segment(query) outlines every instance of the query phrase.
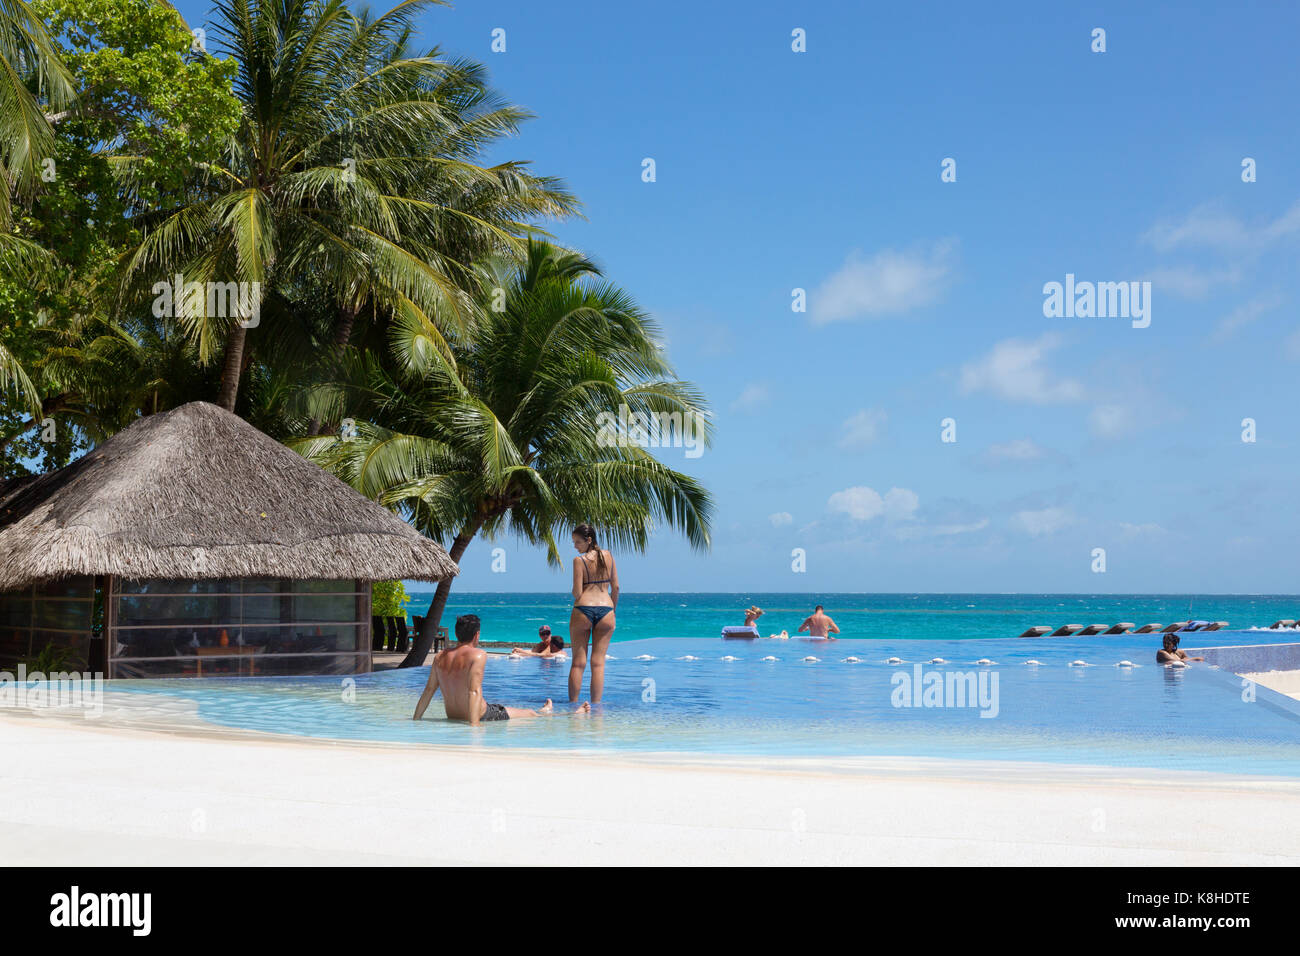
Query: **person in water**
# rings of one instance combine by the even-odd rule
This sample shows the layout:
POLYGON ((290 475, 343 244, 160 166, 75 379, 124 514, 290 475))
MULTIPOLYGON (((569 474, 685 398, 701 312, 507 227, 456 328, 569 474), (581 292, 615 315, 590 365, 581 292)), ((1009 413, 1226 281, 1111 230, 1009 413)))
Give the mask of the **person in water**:
MULTIPOLYGON (((550 699, 538 710, 506 707, 500 704, 484 702, 482 684, 487 654, 478 644, 481 626, 478 615, 470 614, 458 617, 455 626, 457 642, 455 646, 439 652, 431 664, 428 682, 417 704, 413 719, 421 720, 435 693, 442 689, 448 719, 468 722, 472 727, 484 722, 552 715, 554 710, 550 699)), ((573 714, 584 714, 590 711, 590 705, 584 702, 573 714)))
POLYGON ((798 629, 797 633, 801 633, 807 629, 813 638, 836 639, 830 636, 841 632, 833 620, 825 614, 822 605, 816 605, 814 613, 805 620, 798 629))
POLYGON ((1157 651, 1156 657, 1157 663, 1169 663, 1177 661, 1185 662, 1190 661, 1200 662, 1204 661, 1204 657, 1188 657, 1185 651, 1178 649, 1180 638, 1176 633, 1166 633, 1163 638, 1163 648, 1157 651))
POLYGON ((760 608, 756 606, 752 606, 745 611, 744 627, 753 627, 757 632, 757 621, 765 612, 760 608))
POLYGON ((611 553, 599 547, 595 529, 586 523, 574 528, 571 540, 578 553, 573 562, 572 592, 574 604, 570 620, 570 641, 572 656, 568 687, 570 702, 576 701, 581 693, 584 673, 588 663, 588 642, 591 646, 590 658, 591 674, 590 682, 591 702, 600 703, 603 693, 605 660, 609 644, 616 625, 615 612, 620 590, 617 569, 611 553))
POLYGON ((511 652, 511 656, 515 656, 551 658, 558 656, 562 657, 565 645, 563 639, 557 635, 553 635, 551 629, 548 625, 544 625, 539 628, 539 643, 530 649, 516 648, 511 652))

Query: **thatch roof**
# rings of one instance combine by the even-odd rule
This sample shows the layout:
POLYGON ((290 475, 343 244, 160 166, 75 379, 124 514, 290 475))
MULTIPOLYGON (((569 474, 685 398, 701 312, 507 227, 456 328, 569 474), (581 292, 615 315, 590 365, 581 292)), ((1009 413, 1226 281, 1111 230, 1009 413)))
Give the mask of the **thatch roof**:
POLYGON ((188 579, 270 577, 294 579, 441 580, 459 572, 443 548, 415 531, 409 524, 239 418, 211 404, 197 402, 138 421, 59 472, 0 483, 0 592, 23 588, 40 581, 76 575, 110 574, 133 579, 188 579))

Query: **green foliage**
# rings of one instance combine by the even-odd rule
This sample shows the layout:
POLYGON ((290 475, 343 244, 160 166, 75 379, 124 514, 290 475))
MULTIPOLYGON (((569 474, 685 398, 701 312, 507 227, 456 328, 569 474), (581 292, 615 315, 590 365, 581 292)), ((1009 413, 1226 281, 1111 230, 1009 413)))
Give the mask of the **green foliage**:
MULTIPOLYGON (((461 555, 476 534, 510 533, 546 547, 549 561, 558 562, 557 534, 579 520, 597 524, 605 542, 643 549, 658 523, 678 529, 698 548, 709 547, 712 501, 699 483, 632 443, 601 443, 597 415, 618 410, 700 416, 707 441, 707 407, 695 387, 676 378, 661 349, 656 327, 626 292, 603 280, 590 260, 539 241, 541 220, 576 215, 580 205, 558 179, 531 174, 526 163, 481 160, 530 116, 492 91, 481 64, 412 46, 416 19, 438 0, 407 0, 377 18, 340 0, 217 0, 210 55, 198 49, 178 12, 161 0, 0 0, 0 126, 0 313, 13 319, 0 324, 0 445, 6 474, 56 467, 136 419, 197 399, 216 400, 276 437, 303 436, 299 448, 461 555), (154 309, 155 283, 180 273, 187 282, 256 283, 261 324, 247 330, 236 316, 154 309), (352 442, 326 438, 346 417, 360 425, 352 442), (43 441, 38 426, 49 417, 57 424, 54 441, 43 441)), ((375 586, 375 611, 401 613, 401 582, 375 586)))
POLYGON ((24 260, 5 260, 0 242, 0 313, 13 318, 0 327, 0 443, 7 474, 58 467, 92 443, 160 405, 161 398, 210 396, 213 385, 208 380, 201 395, 187 385, 202 377, 192 354, 176 361, 185 344, 141 309, 123 315, 115 298, 123 254, 139 241, 138 215, 181 200, 209 178, 238 123, 241 111, 232 91, 237 65, 191 51, 192 34, 176 10, 161 0, 33 0, 34 14, 47 20, 47 42, 71 70, 77 103, 52 114, 52 132, 38 164, 35 186, 16 209, 9 241, 29 251, 24 260), (40 423, 48 417, 56 423, 56 441, 43 441, 40 423))
POLYGON ((36 655, 26 656, 19 660, 25 666, 29 674, 40 673, 47 677, 53 673, 66 673, 79 668, 82 662, 72 648, 56 646, 52 643, 47 643, 36 655))
MULTIPOLYGON (((197 171, 219 161, 240 120, 240 105, 232 94, 238 64, 196 52, 193 34, 175 8, 161 0, 33 0, 34 9, 44 17, 75 77, 80 106, 58 124, 60 134, 101 156, 109 153, 130 187, 128 195, 134 209, 152 208, 181 199, 197 171)), ((103 216, 96 222, 102 229, 117 225, 103 216)))
POLYGON ((405 615, 404 605, 410 600, 410 596, 406 591, 402 580, 374 582, 372 586, 372 615, 386 617, 396 617, 405 615))
MULTIPOLYGON (((496 140, 514 132, 526 113, 503 103, 488 89, 481 66, 409 49, 414 19, 430 5, 428 0, 409 0, 380 17, 352 12, 342 1, 274 3, 269 0, 230 0, 217 4, 214 42, 239 68, 235 89, 243 111, 227 157, 206 188, 159 216, 141 217, 142 239, 129 258, 129 277, 136 292, 178 272, 189 281, 254 283, 262 295, 301 301, 310 293, 333 305, 334 320, 324 334, 330 358, 350 341, 357 318, 408 310, 453 326, 464 321, 477 255, 518 246, 535 216, 568 214, 577 206, 556 182, 527 175, 518 163, 482 168, 472 158, 496 140)), ((201 362, 221 360, 224 370, 218 401, 233 410, 249 356, 269 361, 264 324, 251 334, 232 318, 193 310, 180 319, 184 332, 197 342, 201 362)))
POLYGON ((675 379, 660 347, 657 328, 624 291, 599 279, 594 264, 580 256, 540 242, 530 243, 525 263, 490 262, 483 287, 484 309, 462 337, 448 345, 433 327, 414 316, 399 317, 392 330, 393 363, 360 357, 339 382, 313 390, 307 401, 348 409, 358 425, 355 437, 306 439, 290 443, 366 495, 410 515, 420 529, 433 538, 450 542, 453 560, 480 530, 492 536, 503 531, 546 546, 550 562, 559 563, 556 536, 585 521, 600 527, 603 542, 644 549, 657 522, 681 530, 696 548, 708 548, 712 501, 696 480, 667 466, 634 442, 603 441, 598 423, 602 413, 678 413, 699 422, 705 443, 710 439, 708 408, 693 385, 675 379), (488 304, 496 289, 504 290, 504 309, 496 311, 488 304))
MULTIPOLYGON (((10 223, 11 188, 25 196, 36 183, 41 160, 49 154, 51 132, 46 108, 63 108, 73 96, 72 85, 66 68, 60 60, 40 17, 25 0, 4 0, 0 5, 0 230, 7 229, 10 223)), ((0 255, 13 246, 11 242, 0 242, 0 255)))

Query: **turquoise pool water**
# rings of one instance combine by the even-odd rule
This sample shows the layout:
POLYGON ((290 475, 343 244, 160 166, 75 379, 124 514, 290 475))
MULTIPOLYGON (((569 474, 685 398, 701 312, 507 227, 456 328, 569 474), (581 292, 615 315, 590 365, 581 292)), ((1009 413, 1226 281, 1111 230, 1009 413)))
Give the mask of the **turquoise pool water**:
MULTIPOLYGON (((428 670, 389 671, 352 678, 264 678, 118 682, 113 690, 191 700, 204 720, 217 725, 316 737, 401 743, 572 750, 601 753, 656 752, 783 757, 912 756, 988 760, 1005 760, 1300 776, 1300 704, 1260 687, 1251 694, 1238 677, 1202 664, 1173 669, 1154 663, 1155 639, 1130 637, 1067 640, 737 641, 663 638, 620 643, 611 651, 605 701, 591 717, 555 716, 470 727, 445 720, 438 700, 422 722, 409 719, 428 670), (936 673, 945 684, 936 706, 903 706, 902 690, 920 677, 921 692, 936 673), (958 686, 975 689, 975 698, 958 699, 958 686)), ((550 696, 565 710, 567 663, 491 656, 485 679, 486 699, 514 706, 535 706, 550 696)), ((1280 637, 1236 631, 1214 637, 1216 644, 1260 643, 1280 637)))

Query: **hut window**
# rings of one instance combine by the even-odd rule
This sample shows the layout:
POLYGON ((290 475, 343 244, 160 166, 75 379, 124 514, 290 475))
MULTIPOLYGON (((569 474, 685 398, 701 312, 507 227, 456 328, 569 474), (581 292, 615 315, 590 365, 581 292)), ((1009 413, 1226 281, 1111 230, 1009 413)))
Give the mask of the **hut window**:
POLYGON ((42 584, 22 592, 0 594, 0 661, 9 666, 24 658, 36 656, 48 645, 71 650, 70 666, 80 669, 87 665, 92 628, 94 601, 93 580, 87 576, 42 584))
POLYGON ((246 579, 197 581, 115 581, 111 598, 113 609, 109 648, 111 676, 255 676, 351 673, 369 670, 368 604, 369 588, 357 581, 301 581, 282 579, 246 579))

